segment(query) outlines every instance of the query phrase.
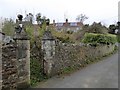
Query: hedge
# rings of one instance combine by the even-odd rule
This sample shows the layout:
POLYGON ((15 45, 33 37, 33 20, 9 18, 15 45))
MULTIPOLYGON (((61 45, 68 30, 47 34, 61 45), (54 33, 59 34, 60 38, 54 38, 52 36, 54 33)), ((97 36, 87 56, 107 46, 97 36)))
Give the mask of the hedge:
POLYGON ((117 35, 117 39, 120 44, 120 35, 117 35))
POLYGON ((92 44, 96 45, 97 44, 115 44, 117 42, 117 38, 116 35, 108 34, 98 34, 90 33, 86 33, 83 39, 82 38, 82 42, 88 44, 92 44))

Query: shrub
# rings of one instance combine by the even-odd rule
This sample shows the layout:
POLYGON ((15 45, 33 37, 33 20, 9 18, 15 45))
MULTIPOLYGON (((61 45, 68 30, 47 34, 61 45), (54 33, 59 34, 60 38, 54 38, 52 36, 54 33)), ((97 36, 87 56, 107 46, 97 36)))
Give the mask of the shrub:
POLYGON ((65 33, 69 34, 73 34, 73 31, 68 31, 65 33))
POLYGON ((35 59, 36 58, 31 58, 30 61, 30 76, 31 82, 31 86, 34 86, 38 84, 36 83, 40 83, 39 82, 44 80, 48 78, 43 74, 43 70, 42 65, 39 60, 35 59))
POLYGON ((40 44, 39 40, 36 40, 36 44, 33 44, 35 45, 31 48, 30 59, 30 72, 31 86, 34 86, 38 84, 36 83, 40 83, 39 82, 44 80, 48 78, 43 74, 43 60, 42 62, 43 58, 43 55, 41 49, 41 42, 40 44))
POLYGON ((86 33, 82 41, 84 43, 95 45, 98 44, 115 44, 117 41, 116 35, 108 34, 98 34, 90 33, 86 33))
POLYGON ((3 22, 2 32, 9 36, 13 36, 14 34, 14 29, 15 31, 14 25, 15 27, 15 22, 11 19, 5 19, 4 24, 3 22))
POLYGON ((117 35, 117 40, 120 44, 120 35, 117 35))
POLYGON ((64 31, 59 32, 53 29, 52 28, 51 32, 53 36, 61 41, 63 42, 61 43, 74 43, 73 36, 73 34, 69 34, 64 31))
POLYGON ((87 27, 89 33, 94 33, 103 34, 107 34, 108 33, 108 29, 100 23, 98 23, 94 22, 91 26, 90 25, 88 29, 87 27))
POLYGON ((58 39, 63 43, 72 43, 74 42, 70 41, 70 38, 68 37, 64 38, 60 37, 55 37, 58 39))

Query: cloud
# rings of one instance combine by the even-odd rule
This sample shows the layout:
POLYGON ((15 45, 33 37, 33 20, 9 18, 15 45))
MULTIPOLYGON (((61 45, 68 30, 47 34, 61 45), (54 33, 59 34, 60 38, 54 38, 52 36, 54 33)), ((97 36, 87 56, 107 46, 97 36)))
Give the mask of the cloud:
POLYGON ((25 12, 26 10, 28 14, 30 12, 34 14, 39 13, 39 12, 48 17, 52 20, 55 19, 57 21, 64 21, 64 14, 67 10, 68 14, 69 20, 74 21, 77 15, 82 13, 86 14, 89 18, 89 22, 97 21, 101 21, 108 18, 115 16, 117 16, 118 10, 117 11, 118 5, 118 1, 120 0, 19 0, 21 1, 15 0, 0 0, 0 16, 11 17, 15 17, 18 13, 25 14, 25 12))

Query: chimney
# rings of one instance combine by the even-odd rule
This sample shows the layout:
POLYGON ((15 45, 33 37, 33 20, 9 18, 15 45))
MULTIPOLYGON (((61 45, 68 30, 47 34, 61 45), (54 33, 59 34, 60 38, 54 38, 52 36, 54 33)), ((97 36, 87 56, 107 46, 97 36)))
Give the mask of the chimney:
POLYGON ((68 23, 68 19, 66 19, 66 23, 68 23))
POLYGON ((65 26, 66 27, 68 27, 68 19, 66 19, 65 26))
POLYGON ((53 26, 55 26, 55 20, 53 20, 53 26))

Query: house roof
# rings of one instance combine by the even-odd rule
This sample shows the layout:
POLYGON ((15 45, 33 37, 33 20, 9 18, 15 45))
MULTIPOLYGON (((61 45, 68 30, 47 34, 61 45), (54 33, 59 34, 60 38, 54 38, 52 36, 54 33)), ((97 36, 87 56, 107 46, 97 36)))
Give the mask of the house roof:
MULTIPOLYGON (((63 27, 67 26, 70 27, 82 27, 83 25, 83 23, 79 22, 60 22, 58 23, 52 23, 48 26, 50 26, 63 27)), ((40 26, 38 24, 34 24, 34 28, 35 30, 39 28, 40 26)))
POLYGON ((61 22, 59 23, 53 23, 57 26, 60 27, 67 26, 74 27, 83 26, 83 23, 79 22, 67 22, 63 23, 61 22))

